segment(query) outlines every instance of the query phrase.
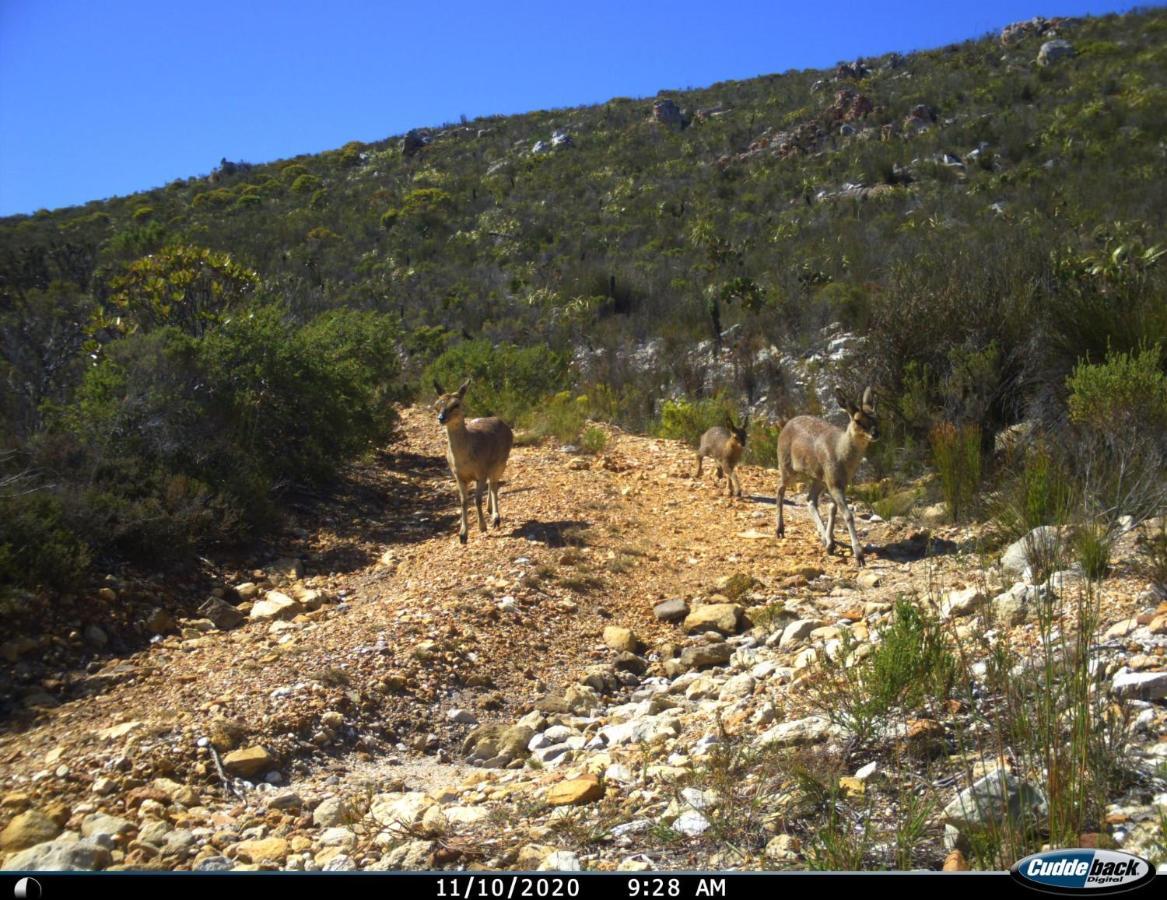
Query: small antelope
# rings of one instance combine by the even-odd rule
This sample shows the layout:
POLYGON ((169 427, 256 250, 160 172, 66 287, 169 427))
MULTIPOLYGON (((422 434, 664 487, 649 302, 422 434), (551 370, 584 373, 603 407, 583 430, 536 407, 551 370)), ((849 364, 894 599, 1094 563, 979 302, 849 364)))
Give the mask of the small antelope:
POLYGON ((838 391, 835 398, 851 418, 845 431, 819 418, 799 415, 786 423, 779 435, 777 446, 779 472, 777 488, 777 536, 784 537, 783 499, 787 483, 808 482, 808 507, 828 553, 832 552, 835 545, 833 534, 837 509, 842 509, 851 541, 856 566, 863 567, 864 558, 855 529, 853 513, 846 503, 845 492, 870 443, 878 438, 878 423, 875 413, 872 389, 868 386, 858 406, 838 391), (831 505, 825 527, 818 510, 818 498, 824 487, 828 492, 831 505))
POLYGON ((438 414, 438 422, 445 426, 448 441, 447 460, 458 487, 461 509, 460 541, 465 544, 468 539, 468 494, 470 481, 476 482, 475 499, 480 527, 483 532, 487 531, 482 502, 484 486, 488 488, 491 522, 496 528, 501 521, 498 498, 499 481, 505 469, 513 442, 512 429, 499 418, 494 417, 465 420, 462 402, 470 383, 468 378, 455 393, 448 393, 435 381, 434 386, 439 396, 434 407, 438 414))
POLYGON ((700 477, 702 473, 703 459, 707 456, 714 460, 717 466, 717 479, 721 478, 723 473, 727 476, 728 496, 741 496, 740 480, 734 471, 743 455, 747 439, 749 420, 748 415, 740 427, 736 426, 731 418, 727 416, 727 427, 716 426, 707 430, 702 436, 697 453, 697 469, 695 477, 700 477))

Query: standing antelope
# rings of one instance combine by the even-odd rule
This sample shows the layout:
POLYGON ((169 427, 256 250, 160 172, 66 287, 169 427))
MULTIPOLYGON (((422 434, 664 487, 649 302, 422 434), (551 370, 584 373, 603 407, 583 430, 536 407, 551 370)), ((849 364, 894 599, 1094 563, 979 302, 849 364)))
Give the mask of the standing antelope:
POLYGON ((723 473, 727 476, 728 496, 741 496, 741 484, 735 470, 743 454, 747 439, 749 420, 748 415, 740 428, 735 425, 731 417, 727 416, 727 427, 716 426, 707 430, 701 438, 697 454, 697 469, 695 477, 701 477, 704 457, 708 456, 715 461, 719 480, 723 473))
POLYGON ((845 431, 819 418, 799 415, 785 424, 778 438, 777 451, 779 470, 777 489, 777 536, 784 536, 783 501, 786 485, 793 482, 809 482, 808 507, 828 553, 833 551, 835 544, 833 536, 836 512, 842 509, 851 541, 856 566, 863 567, 864 558, 855 529, 853 513, 846 503, 845 490, 859 465, 869 444, 879 436, 871 387, 867 387, 858 405, 848 400, 839 390, 835 397, 850 418, 845 431), (825 527, 818 510, 818 498, 824 487, 828 490, 831 505, 825 527))
POLYGON ((480 527, 483 532, 487 531, 482 502, 484 486, 488 488, 491 522, 496 528, 501 520, 498 499, 498 485, 507 463, 513 440, 512 429, 499 418, 494 417, 465 420, 462 403, 470 382, 468 378, 455 393, 446 393, 435 379, 434 386, 439 396, 434 407, 438 414, 438 422, 445 426, 448 441, 447 460, 458 487, 461 509, 460 541, 465 544, 468 539, 468 494, 470 481, 476 482, 475 500, 480 527))

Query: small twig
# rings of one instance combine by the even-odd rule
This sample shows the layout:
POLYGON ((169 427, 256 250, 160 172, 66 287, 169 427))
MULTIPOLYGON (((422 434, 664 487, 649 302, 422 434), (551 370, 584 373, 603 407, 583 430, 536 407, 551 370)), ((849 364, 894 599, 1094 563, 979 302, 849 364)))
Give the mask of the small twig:
POLYGON ((233 780, 229 779, 222 765, 218 754, 213 745, 208 744, 208 748, 215 765, 218 775, 223 784, 224 788, 239 800, 244 800, 242 792, 235 785, 233 780))

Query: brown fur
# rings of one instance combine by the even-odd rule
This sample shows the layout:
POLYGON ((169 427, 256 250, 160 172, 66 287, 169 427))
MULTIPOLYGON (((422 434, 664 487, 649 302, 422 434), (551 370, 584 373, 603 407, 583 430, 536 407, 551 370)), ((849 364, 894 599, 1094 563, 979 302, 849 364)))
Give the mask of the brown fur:
POLYGON ((859 404, 851 403, 839 392, 837 398, 841 407, 847 410, 850 418, 846 429, 841 429, 822 419, 809 416, 797 416, 784 425, 778 439, 777 535, 784 536, 783 501, 787 484, 799 482, 808 483, 808 507, 828 553, 834 549, 833 533, 837 509, 842 509, 851 541, 856 565, 863 566, 864 558, 854 526, 854 516, 846 502, 845 491, 859 465, 870 442, 878 437, 878 426, 870 386, 859 404), (825 487, 831 503, 825 527, 818 510, 818 497, 825 487))
POLYGON ((730 421, 729 428, 718 426, 708 429, 702 436, 697 453, 697 468, 695 477, 701 477, 704 457, 709 457, 714 460, 717 466, 717 479, 721 478, 724 473, 727 477, 728 496, 741 496, 742 491, 740 481, 735 470, 744 452, 747 436, 748 421, 742 428, 737 428, 730 421))
POLYGON ((497 527, 501 520, 498 498, 498 486, 505 469, 513 443, 513 432, 507 424, 497 417, 465 420, 462 403, 470 381, 466 381, 455 393, 445 393, 435 381, 435 387, 440 395, 434 406, 439 418, 439 423, 445 426, 447 438, 447 460, 458 487, 461 509, 460 541, 465 544, 468 539, 468 507, 470 482, 475 482, 475 500, 480 527, 483 532, 487 531, 482 502, 484 488, 488 491, 492 526, 497 527))

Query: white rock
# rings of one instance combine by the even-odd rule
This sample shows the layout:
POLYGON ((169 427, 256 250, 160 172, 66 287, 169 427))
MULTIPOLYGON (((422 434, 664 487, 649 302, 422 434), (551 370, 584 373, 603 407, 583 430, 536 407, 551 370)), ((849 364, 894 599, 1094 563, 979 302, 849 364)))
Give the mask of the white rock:
POLYGON ((780 746, 789 746, 822 742, 842 734, 843 729, 821 716, 811 716, 801 719, 777 724, 756 738, 754 742, 758 747, 774 744, 780 746))
POLYGON ((673 830, 690 837, 697 837, 704 833, 712 825, 702 813, 695 810, 691 810, 681 814, 670 826, 673 830))
POLYGON ((942 601, 940 615, 941 619, 945 621, 954 618, 968 616, 974 613, 987 602, 987 597, 978 587, 972 587, 946 593, 942 601))
POLYGON ((1134 672, 1124 668, 1117 673, 1112 682, 1112 691, 1115 696, 1122 698, 1132 698, 1146 700, 1155 700, 1167 697, 1167 671, 1155 672, 1134 672))

